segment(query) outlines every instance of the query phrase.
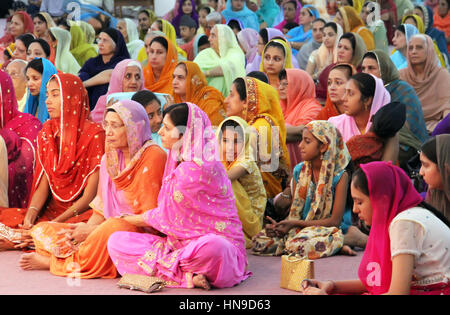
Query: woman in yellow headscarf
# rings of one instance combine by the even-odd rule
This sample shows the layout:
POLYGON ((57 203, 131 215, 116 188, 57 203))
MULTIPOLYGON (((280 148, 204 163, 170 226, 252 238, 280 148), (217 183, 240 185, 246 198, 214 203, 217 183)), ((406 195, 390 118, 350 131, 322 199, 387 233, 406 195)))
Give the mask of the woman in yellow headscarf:
POLYGON ((279 86, 279 73, 284 69, 288 69, 293 68, 292 61, 292 54, 291 49, 288 43, 284 40, 280 38, 274 38, 268 42, 264 48, 262 55, 262 59, 260 67, 260 70, 266 74, 269 80, 271 86, 278 90, 279 86))
POLYGON ((227 175, 231 182, 234 194, 239 217, 242 224, 246 244, 246 248, 251 248, 251 238, 261 231, 262 227, 264 213, 267 201, 266 193, 261 174, 253 157, 253 150, 251 145, 249 127, 246 121, 241 118, 233 115, 222 122, 216 132, 219 145, 219 154, 221 154, 221 160, 227 171, 227 175))
POLYGON ((376 49, 374 37, 372 33, 365 25, 358 13, 353 7, 349 6, 344 6, 339 8, 336 14, 335 22, 340 24, 344 31, 344 33, 353 32, 351 33, 356 33, 362 37, 366 45, 367 50, 370 51, 376 49))
POLYGON ((224 98, 221 92, 212 86, 209 86, 206 78, 197 63, 189 61, 180 61, 173 72, 173 82, 172 80, 174 103, 180 103, 189 102, 195 104, 207 114, 213 126, 218 126, 226 117, 224 98))
POLYGON ((70 29, 71 40, 70 47, 70 51, 77 61, 81 67, 85 64, 85 62, 91 58, 97 57, 98 53, 94 45, 88 43, 84 32, 81 27, 74 22, 69 21, 70 29))
POLYGON ((228 116, 238 116, 245 120, 253 128, 255 133, 251 140, 252 147, 255 153, 255 157, 261 173, 268 198, 272 198, 282 191, 283 182, 289 177, 290 167, 289 155, 286 144, 286 128, 277 90, 269 85, 254 78, 247 77, 235 79, 231 87, 229 94, 225 101, 228 116))

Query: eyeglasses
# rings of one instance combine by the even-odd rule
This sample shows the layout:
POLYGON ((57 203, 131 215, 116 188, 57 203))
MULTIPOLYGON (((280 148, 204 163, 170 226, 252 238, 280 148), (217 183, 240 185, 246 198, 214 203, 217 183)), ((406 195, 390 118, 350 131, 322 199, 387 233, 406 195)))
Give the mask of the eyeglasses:
POLYGON ((124 124, 117 124, 113 123, 109 124, 108 122, 104 121, 103 120, 102 125, 103 129, 106 130, 110 127, 113 131, 115 131, 125 126, 124 124))

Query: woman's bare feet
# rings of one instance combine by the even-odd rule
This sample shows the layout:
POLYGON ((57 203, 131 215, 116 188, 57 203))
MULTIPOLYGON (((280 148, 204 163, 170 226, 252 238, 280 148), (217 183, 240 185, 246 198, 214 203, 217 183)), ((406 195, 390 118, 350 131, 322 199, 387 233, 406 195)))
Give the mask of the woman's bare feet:
POLYGON ((21 256, 21 257, 19 261, 19 266, 24 270, 49 270, 50 268, 50 257, 43 256, 36 253, 26 253, 21 256))
POLYGON ((341 249, 339 253, 343 255, 354 256, 358 255, 357 254, 354 250, 352 250, 350 246, 346 245, 344 245, 341 249))
POLYGON ((344 245, 346 245, 354 247, 365 248, 368 238, 368 236, 362 232, 355 226, 350 226, 347 232, 344 236, 344 245))
POLYGON ((201 288, 208 291, 209 290, 211 289, 210 285, 208 281, 204 275, 200 274, 193 276, 193 281, 194 287, 201 288))

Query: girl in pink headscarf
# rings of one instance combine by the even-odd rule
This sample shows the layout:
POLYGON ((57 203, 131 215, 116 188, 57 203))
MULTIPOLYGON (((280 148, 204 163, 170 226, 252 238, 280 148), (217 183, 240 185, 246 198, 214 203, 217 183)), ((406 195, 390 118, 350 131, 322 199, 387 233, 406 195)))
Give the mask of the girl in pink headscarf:
POLYGON ((132 273, 163 278, 170 287, 192 288, 197 287, 208 289, 212 286, 219 288, 235 286, 252 274, 247 271, 247 262, 244 237, 241 223, 238 216, 232 188, 226 172, 218 157, 216 138, 207 115, 195 105, 190 103, 180 103, 167 108, 160 133, 163 146, 170 150, 165 169, 163 184, 158 199, 158 207, 150 210, 139 216, 126 216, 125 220, 138 226, 149 226, 156 230, 158 235, 143 234, 128 232, 118 232, 113 234, 108 241, 108 251, 120 274, 132 273))
POLYGON ((338 281, 324 281, 308 280, 304 292, 308 294, 360 294, 364 293, 379 294, 446 295, 450 294, 450 254, 448 250, 450 243, 450 223, 439 211, 424 203, 421 197, 412 184, 410 179, 402 169, 386 162, 374 162, 366 164, 362 164, 360 169, 354 174, 351 186, 351 191, 354 202, 353 212, 371 226, 371 230, 365 251, 359 267, 358 280, 338 281))

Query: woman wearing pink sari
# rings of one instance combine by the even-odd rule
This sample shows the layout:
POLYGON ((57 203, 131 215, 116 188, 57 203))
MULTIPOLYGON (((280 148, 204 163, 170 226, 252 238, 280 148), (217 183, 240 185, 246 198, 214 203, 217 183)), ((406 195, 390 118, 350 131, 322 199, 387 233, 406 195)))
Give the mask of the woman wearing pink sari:
POLYGON ((372 162, 361 166, 354 174, 351 185, 351 193, 355 203, 353 210, 371 229, 366 248, 359 267, 357 280, 333 281, 324 281, 308 280, 310 285, 303 291, 307 294, 347 294, 428 295, 450 295, 450 254, 448 250, 450 243, 450 222, 437 210, 425 203, 420 195, 415 189, 410 179, 402 169, 386 162, 372 162))
POLYGON ((158 235, 143 234, 128 232, 115 232, 108 241, 108 251, 120 274, 140 274, 163 278, 170 287, 192 288, 197 287, 208 289, 212 286, 219 288, 235 286, 252 274, 247 271, 247 262, 244 237, 234 200, 233 191, 225 170, 218 157, 216 138, 207 115, 192 103, 180 103, 167 108, 160 133, 163 146, 170 150, 165 169, 163 184, 158 199, 159 206, 139 216, 126 216, 125 220, 138 226, 149 226, 158 231, 158 235), (177 126, 184 130, 182 136, 177 126))
POLYGON ((101 123, 103 119, 105 110, 107 106, 107 97, 111 94, 123 92, 136 92, 144 89, 144 78, 142 66, 139 62, 131 59, 125 59, 117 64, 112 72, 107 93, 104 95, 100 96, 94 109, 91 113, 91 117, 94 122, 101 123))
POLYGON ((32 185, 37 142, 37 136, 42 127, 42 125, 38 119, 29 114, 19 112, 13 84, 11 77, 5 71, 0 71, 0 137, 4 138, 8 154, 8 196, 10 208, 23 208, 27 207, 32 185))

